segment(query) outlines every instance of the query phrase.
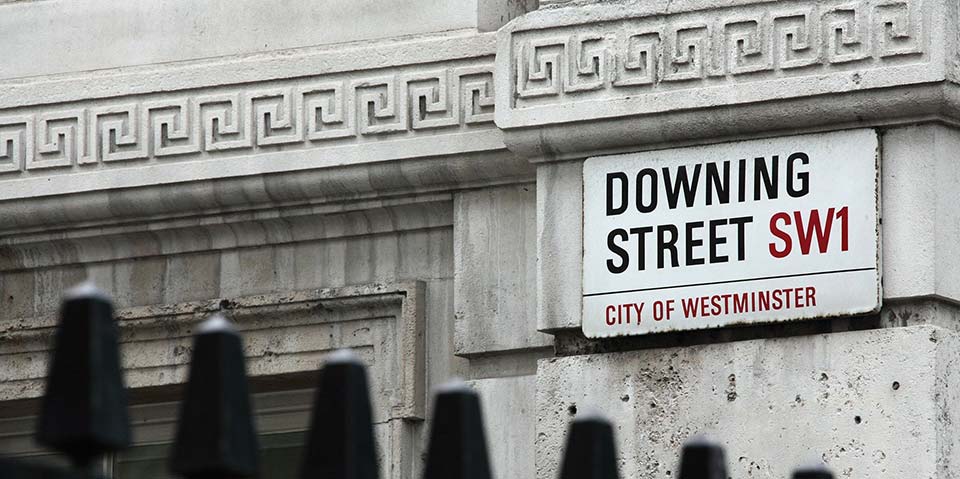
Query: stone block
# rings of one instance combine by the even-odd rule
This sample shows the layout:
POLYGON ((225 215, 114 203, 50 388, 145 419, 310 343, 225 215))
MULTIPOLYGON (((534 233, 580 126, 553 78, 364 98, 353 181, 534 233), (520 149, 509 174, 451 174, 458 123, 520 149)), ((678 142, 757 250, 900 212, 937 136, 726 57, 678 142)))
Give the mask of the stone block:
POLYGON ((425 328, 427 340, 425 346, 428 363, 426 367, 426 378, 428 387, 432 389, 447 382, 453 377, 467 377, 468 363, 467 359, 456 356, 454 342, 454 324, 452 320, 454 299, 454 286, 452 278, 425 281, 425 328), (439 361, 435 358, 444 358, 439 361))
POLYGON ((824 125, 890 121, 891 117, 912 118, 953 114, 955 97, 947 83, 956 77, 948 59, 955 54, 956 42, 934 40, 955 37, 956 13, 950 3, 939 0, 912 0, 882 5, 869 0, 841 3, 806 0, 790 3, 751 0, 721 1, 682 0, 665 2, 609 2, 579 1, 531 12, 499 29, 496 68, 496 121, 512 151, 522 155, 568 159, 645 145, 654 149, 677 143, 803 128, 822 129, 824 125), (842 40, 823 32, 838 29, 848 33, 842 40), (796 42, 776 40, 790 37, 796 42))
POLYGON ((477 390, 481 398, 491 466, 494 477, 523 479, 534 477, 534 456, 536 392, 536 377, 531 375, 499 378, 489 378, 470 381, 471 385, 477 390))
POLYGON ((536 190, 533 184, 521 184, 465 191, 457 195, 455 203, 454 243, 455 257, 455 311, 456 331, 455 338, 457 354, 466 355, 550 345, 552 338, 536 331, 536 190))
POLYGON ((537 172, 537 246, 538 256, 537 289, 537 328, 542 331, 580 327, 582 308, 582 261, 583 201, 582 174, 583 160, 569 162, 539 164, 537 172))
POLYGON ((884 283, 884 297, 892 299, 919 296, 936 296, 956 300, 960 299, 960 244, 955 240, 960 234, 960 190, 956 186, 960 181, 960 165, 956 161, 956 151, 960 150, 960 130, 947 126, 929 124, 896 128, 885 131, 882 137, 882 191, 883 245, 882 263, 884 283))
POLYGON ((220 296, 220 255, 216 253, 202 253, 198 254, 173 255, 166 258, 166 271, 163 290, 164 303, 175 303, 216 298, 220 296))
MULTIPOLYGON (((122 261, 115 263, 113 269, 114 281, 113 296, 115 306, 119 308, 159 304, 163 302, 166 272, 166 259, 162 257, 148 257, 122 261)), ((61 287, 57 294, 61 294, 66 288, 61 287)))
POLYGON ((0 274, 0 306, 2 306, 2 319, 5 324, 9 321, 19 318, 26 318, 34 316, 34 294, 35 288, 33 271, 23 271, 11 272, 7 271, 0 274))
MULTIPOLYGON (((77 265, 70 265, 59 267, 32 271, 34 284, 33 295, 34 306, 37 314, 50 314, 59 312, 64 291, 76 285, 85 279, 87 275, 84 267, 77 265)), ((152 264, 141 264, 130 270, 134 275, 131 279, 148 281, 155 272, 152 264)), ((147 296, 139 299, 150 300, 150 293, 146 292, 147 296)))
POLYGON ((960 337, 954 332, 931 325, 690 346, 686 347, 547 359, 539 361, 537 381, 537 479, 555 479, 570 418, 596 408, 615 423, 622 477, 676 477, 678 456, 682 443, 695 434, 707 434, 723 443, 731 477, 785 478, 796 464, 821 457, 839 477, 890 477, 949 478, 958 465, 955 419, 960 412, 960 337))

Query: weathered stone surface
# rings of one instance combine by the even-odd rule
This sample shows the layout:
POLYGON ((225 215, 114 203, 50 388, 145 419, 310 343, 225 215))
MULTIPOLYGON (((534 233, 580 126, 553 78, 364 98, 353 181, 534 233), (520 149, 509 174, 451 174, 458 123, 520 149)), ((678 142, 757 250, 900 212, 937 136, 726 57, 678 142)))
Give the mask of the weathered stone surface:
POLYGON ((551 345, 549 336, 536 332, 536 188, 531 183, 466 191, 456 196, 455 203, 454 235, 456 346, 457 354, 470 355, 551 345))
POLYGON ((499 30, 496 74, 497 98, 496 121, 511 149, 526 156, 565 160, 615 148, 660 147, 673 143, 792 129, 821 129, 827 124, 874 123, 899 118, 956 114, 956 88, 948 83, 957 76, 950 60, 956 43, 935 40, 954 37, 957 26, 952 4, 938 0, 914 0, 892 3, 869 0, 849 2, 811 0, 791 3, 743 0, 689 1, 621 1, 602 2, 578 1, 539 10, 514 21, 499 30), (951 21, 931 21, 929 15, 951 21))
POLYGON ((725 444, 731 477, 783 478, 794 466, 815 456, 824 459, 839 477, 900 477, 949 478, 958 464, 956 419, 960 402, 959 339, 957 333, 930 325, 727 343, 540 360, 537 378, 537 478, 552 479, 557 469, 568 421, 575 414, 596 407, 614 421, 623 477, 675 477, 680 444, 694 434, 705 433, 725 444))
POLYGON ((956 240, 960 235, 960 190, 956 186, 960 181, 960 165, 956 160, 956 153, 960 147, 960 129, 941 125, 924 125, 889 129, 882 132, 882 191, 884 296, 891 299, 927 295, 960 300, 960 244, 956 240))
MULTIPOLYGON (((283 389, 291 375, 309 374, 324 350, 341 345, 358 346, 375 371, 377 426, 387 477, 418 478, 425 425, 404 400, 403 371, 418 370, 425 389, 458 375, 470 378, 484 397, 492 458, 497 477, 553 479, 572 403, 607 407, 618 424, 625 477, 666 476, 687 433, 705 430, 728 442, 733 477, 786 477, 787 468, 813 448, 843 477, 948 477, 957 465, 953 404, 960 404, 954 355, 958 339, 933 325, 958 329, 957 227, 956 129, 960 106, 956 64, 958 9, 946 0, 609 0, 543 0, 544 7, 494 34, 481 33, 532 7, 532 0, 387 1, 357 16, 370 2, 235 4, 203 32, 188 23, 156 21, 188 17, 167 1, 108 7, 103 0, 0 2, 0 50, 11 51, 0 79, 0 349, 7 361, 4 397, 36 397, 44 370, 45 338, 63 289, 88 275, 113 294, 124 313, 130 378, 136 387, 170 391, 182 380, 188 326, 205 311, 256 308, 243 320, 254 377, 283 389), (670 338, 685 347, 547 360, 534 377, 533 360, 553 355, 549 340, 532 329, 574 335, 581 322, 582 159, 586 156, 854 127, 876 127, 883 133, 883 279, 888 303, 868 327, 928 326, 700 345, 744 337, 737 330, 670 338), (415 284, 422 293, 422 348, 413 354, 396 349, 397 292, 372 291, 373 283, 415 284), (285 295, 322 288, 329 294, 306 309, 290 308, 285 295), (62 27, 54 32, 30 22, 54 9, 62 27), (318 24, 310 13, 341 8, 318 24), (115 22, 131 11, 149 12, 129 22, 115 22), (272 298, 274 306, 244 303, 253 298, 272 298), (536 231, 530 220, 536 177, 536 231), (139 28, 138 35, 117 41, 127 28, 139 28)), ((0 442, 18 453, 35 452, 26 435, 31 419, 0 419, 0 442)), ((264 415, 284 413, 282 431, 302 428, 309 393, 264 415)), ((171 424, 154 416, 139 419, 159 442, 169 438, 171 424)), ((188 16, 203 25, 221 5, 212 3, 188 16)), ((821 321, 838 332, 862 318, 821 321)), ((786 327, 753 332, 762 337, 803 331, 786 327)), ((616 346, 650 348, 656 340, 616 346)), ((2 416, 25 413, 5 406, 2 416)))
MULTIPOLYGON (((112 70, 76 76, 0 82, 0 200, 53 195, 353 165, 430 156, 445 156, 504 150, 502 136, 493 123, 493 36, 458 32, 447 35, 378 44, 289 52, 252 58, 217 58, 191 63, 156 65, 145 71, 112 70)), ((19 15, 0 15, 0 30, 11 36, 2 22, 8 18, 18 25, 31 25, 19 15)), ((61 2, 36 2, 23 8, 48 8, 60 15, 61 2)), ((89 1, 63 3, 81 9, 89 1)), ((225 23, 231 31, 242 32, 235 24, 225 23)), ((0 9, 20 9, 15 3, 0 9)))
POLYGON ((926 324, 960 332, 960 305, 951 301, 935 298, 920 298, 887 300, 880 314, 880 327, 899 327, 926 324))
POLYGON ((478 391, 481 399, 493 477, 510 478, 533 478, 535 473, 534 460, 535 427, 536 421, 536 377, 532 375, 474 380, 470 384, 478 391))
POLYGON ((582 309, 582 243, 583 215, 582 160, 562 163, 539 165, 537 172, 537 240, 538 262, 537 287, 537 328, 543 331, 575 327, 580 328, 582 309))
POLYGON ((529 1, 433 0, 338 0, 319 2, 292 0, 271 4, 249 0, 208 2, 188 8, 175 1, 134 2, 120 5, 104 0, 0 3, 0 31, 5 32, 0 42, 0 50, 18 54, 9 56, 0 78, 13 78, 161 63, 242 54, 252 54, 326 44, 372 40, 409 35, 465 29, 494 30, 505 22, 529 9, 529 1), (37 28, 53 24, 58 28, 44 28, 42 41, 37 41, 37 28))
MULTIPOLYGON (((425 327, 427 290, 422 282, 371 284, 343 288, 299 291, 125 309, 117 311, 121 335, 121 350, 127 385, 133 390, 175 385, 185 382, 190 354, 191 336, 197 324, 213 312, 221 311, 232 318, 243 338, 248 373, 252 381, 295 375, 313 376, 324 356, 335 349, 347 347, 354 349, 369 367, 375 419, 387 477, 401 479, 415 478, 411 461, 419 446, 416 436, 419 422, 425 418, 426 362, 425 327)), ((54 318, 46 318, 31 325, 5 332, 0 350, 11 366, 0 371, 0 401, 23 400, 41 396, 48 360, 47 356, 54 318)), ((21 447, 22 438, 13 437, 1 443, 21 447)), ((292 427, 306 426, 306 417, 301 417, 302 423, 292 427)), ((297 387, 310 387, 300 379, 297 387)), ((0 424, 0 429, 6 429, 10 424, 0 424)), ((442 354, 452 355, 447 348, 442 354)))
MULTIPOLYGON (((138 230, 137 221, 147 218, 154 222, 171 218, 186 226, 208 223, 218 223, 238 218, 269 218, 303 214, 311 212, 324 213, 359 210, 407 202, 419 203, 450 198, 449 193, 458 189, 510 182, 528 182, 536 175, 532 164, 503 151, 435 158, 413 158, 402 161, 354 165, 270 174, 256 174, 209 181, 191 181, 184 175, 182 183, 129 188, 99 189, 109 183, 86 182, 65 176, 63 185, 81 192, 44 196, 62 191, 55 185, 52 192, 40 186, 12 182, 0 188, 0 197, 10 193, 14 198, 0 199, 0 212, 4 219, 0 231, 4 236, 25 235, 57 229, 100 226, 111 229, 102 232, 138 230)), ((65 237, 75 236, 66 231, 65 237)))
MULTIPOLYGON (((198 322, 215 312, 223 312, 233 320, 244 337, 249 374, 254 378, 273 375, 315 371, 323 355, 338 348, 353 347, 372 367, 370 373, 381 409, 376 414, 379 421, 391 417, 422 420, 424 404, 424 285, 420 283, 389 283, 216 299, 212 300, 119 309, 116 314, 121 332, 121 346, 128 387, 133 389, 184 383, 188 361, 191 335, 198 322), (288 333, 281 337, 277 331, 288 333)), ((49 316, 32 324, 5 331, 1 350, 15 366, 0 371, 0 397, 4 400, 33 398, 40 396, 47 360, 48 341, 56 319, 49 316)))
POLYGON ((80 234, 71 238, 51 239, 50 235, 0 238, 0 272, 0 290, 3 294, 4 313, 0 317, 0 327, 31 320, 34 316, 51 314, 58 308, 62 291, 89 276, 111 295, 119 308, 308 289, 405 280, 453 278, 452 201, 443 201, 324 215, 285 213, 284 218, 235 222, 214 224, 162 229, 160 224, 149 225, 151 230, 101 236, 80 234))

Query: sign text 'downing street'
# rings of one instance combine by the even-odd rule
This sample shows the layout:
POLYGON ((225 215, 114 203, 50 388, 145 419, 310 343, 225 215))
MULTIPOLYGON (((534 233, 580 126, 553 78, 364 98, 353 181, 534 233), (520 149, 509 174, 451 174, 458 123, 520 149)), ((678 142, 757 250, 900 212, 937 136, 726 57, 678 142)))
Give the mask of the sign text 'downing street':
POLYGON ((877 171, 878 139, 874 130, 855 130, 591 158, 584 163, 583 331, 589 338, 715 327, 729 324, 790 320, 875 311, 879 306, 877 171))

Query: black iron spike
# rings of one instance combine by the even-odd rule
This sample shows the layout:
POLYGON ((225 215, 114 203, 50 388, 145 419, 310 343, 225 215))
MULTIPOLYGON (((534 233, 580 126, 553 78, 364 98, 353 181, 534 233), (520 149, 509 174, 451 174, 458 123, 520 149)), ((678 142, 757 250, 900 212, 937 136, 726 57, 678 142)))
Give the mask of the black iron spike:
POLYGON ((172 452, 170 465, 172 472, 189 479, 215 479, 249 477, 256 476, 258 471, 258 443, 252 417, 241 337, 231 323, 220 314, 215 314, 201 324, 194 337, 193 350, 185 393, 181 406, 176 437, 172 452))
POLYGON ((37 429, 37 442, 68 455, 76 465, 87 468, 97 456, 127 447, 130 442, 130 433, 127 397, 120 363, 118 329, 113 317, 113 308, 109 297, 89 281, 66 291, 61 308, 44 396, 37 429))
POLYGON ((463 382, 453 382, 437 389, 426 467, 423 479, 490 479, 491 475, 484 432, 480 401, 478 394, 463 382))
POLYGON ((599 415, 593 414, 583 414, 575 419, 570 426, 559 479, 619 479, 613 428, 610 422, 599 415))
POLYGON ((300 473, 301 479, 377 479, 379 474, 373 430, 371 408, 366 371, 358 356, 350 350, 345 349, 331 354, 321 370, 313 408, 311 424, 300 473))
POLYGON ((813 463, 801 466, 795 469, 792 475, 792 479, 833 479, 834 476, 824 463, 817 461, 813 463))
POLYGON ((681 454, 679 479, 727 479, 726 463, 722 446, 703 437, 697 437, 687 442, 684 446, 681 454))

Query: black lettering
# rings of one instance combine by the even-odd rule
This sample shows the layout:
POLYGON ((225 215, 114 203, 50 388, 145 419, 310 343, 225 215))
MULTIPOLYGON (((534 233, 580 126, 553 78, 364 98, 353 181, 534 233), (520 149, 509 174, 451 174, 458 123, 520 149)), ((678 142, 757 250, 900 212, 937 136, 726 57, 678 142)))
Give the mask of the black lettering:
POLYGON ((745 202, 746 180, 746 159, 740 159, 738 163, 739 163, 739 192, 738 199, 741 203, 745 202))
POLYGON ((606 215, 611 216, 620 215, 626 211, 628 204, 628 190, 627 186, 628 178, 626 174, 622 172, 613 172, 606 175, 606 215), (620 186, 620 193, 619 197, 620 203, 618 206, 614 206, 614 180, 619 180, 620 186))
POLYGON ((657 175, 656 171, 650 168, 643 168, 637 175, 636 184, 637 182, 636 196, 637 210, 642 213, 649 213, 656 209, 658 200, 657 185, 657 175), (650 178, 650 201, 648 205, 643 202, 643 192, 645 189, 643 179, 646 176, 650 178))
POLYGON ((754 165, 754 200, 758 202, 761 198, 761 180, 768 199, 777 199, 778 195, 778 168, 779 158, 776 154, 772 156, 772 173, 767 167, 766 159, 763 157, 756 157, 754 165))
POLYGON ((703 245, 703 240, 698 238, 694 240, 694 230, 704 226, 704 222, 700 221, 688 222, 686 225, 686 265, 688 266, 704 264, 704 258, 694 258, 694 248, 703 245))
POLYGON ((787 189, 789 196, 796 198, 803 197, 809 193, 809 172, 799 172, 795 174, 794 164, 797 159, 806 166, 809 162, 809 156, 802 152, 797 152, 792 154, 788 157, 787 168, 787 189), (800 184, 800 188, 795 187, 794 182, 796 179, 800 184))
POLYGON ((717 227, 727 224, 727 219, 716 219, 709 222, 709 253, 710 263, 723 263, 729 260, 728 255, 717 255, 717 246, 728 243, 726 237, 720 236, 717 235, 717 227))
POLYGON ((608 235, 607 242, 609 250, 616 255, 620 257, 621 260, 619 265, 616 265, 613 259, 607 259, 606 264, 608 269, 611 273, 618 274, 623 273, 627 268, 629 264, 629 256, 626 250, 617 245, 615 240, 618 236, 621 242, 627 241, 628 237, 627 232, 623 229, 613 229, 608 235))
POLYGON ((649 226, 645 226, 643 227, 635 227, 630 229, 630 234, 637 236, 637 241, 638 245, 637 249, 638 253, 638 270, 643 271, 645 268, 645 236, 653 231, 653 227, 649 226))
POLYGON ((666 167, 662 168, 667 198, 670 209, 675 209, 679 201, 679 198, 682 188, 684 195, 685 202, 687 207, 692 207, 694 203, 696 195, 696 185, 698 184, 702 164, 696 164, 694 167, 692 181, 688 176, 686 166, 681 165, 677 169, 677 174, 676 181, 671 186, 670 169, 666 167))
POLYGON ((745 217, 741 217, 731 218, 728 222, 732 225, 737 225, 738 229, 738 261, 743 261, 745 258, 745 225, 753 222, 753 216, 747 216, 745 217))
POLYGON ((678 228, 674 225, 660 225, 658 228, 658 268, 661 269, 665 267, 664 254, 668 249, 671 253, 671 264, 673 268, 679 266, 677 249, 675 244, 678 238, 678 228), (669 241, 665 238, 667 232, 671 232, 671 237, 669 241))
POLYGON ((729 161, 723 161, 722 178, 717 163, 707 163, 706 174, 708 181, 708 186, 706 196, 706 205, 709 206, 713 204, 714 195, 716 196, 719 204, 728 204, 730 199, 729 190, 730 173, 729 168, 729 161))

